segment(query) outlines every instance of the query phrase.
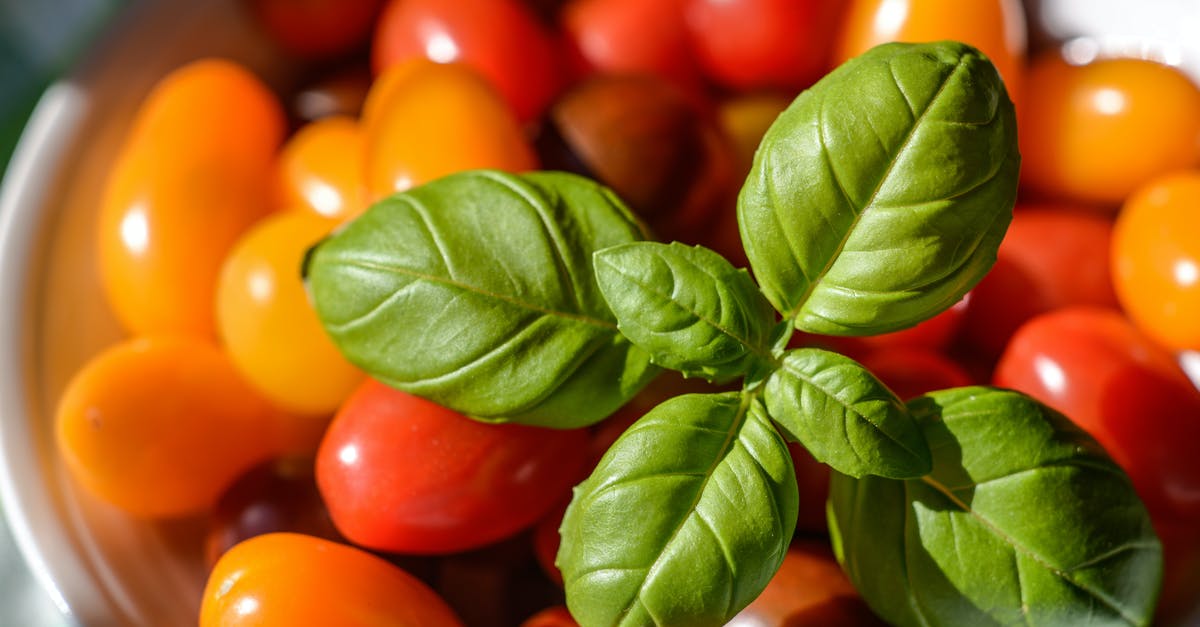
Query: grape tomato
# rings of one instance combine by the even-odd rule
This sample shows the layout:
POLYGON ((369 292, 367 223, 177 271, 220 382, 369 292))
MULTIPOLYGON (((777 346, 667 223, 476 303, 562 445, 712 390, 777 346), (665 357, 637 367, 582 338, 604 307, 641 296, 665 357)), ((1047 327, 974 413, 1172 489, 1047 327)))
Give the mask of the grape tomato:
POLYGON ((311 211, 323 217, 344 220, 352 218, 367 208, 366 178, 364 161, 365 143, 358 122, 349 116, 335 115, 311 122, 301 128, 287 140, 280 152, 277 169, 278 173, 280 204, 285 210, 300 209, 311 211))
POLYGON ((215 338, 213 299, 219 270, 226 253, 243 231, 272 208, 269 173, 284 132, 284 112, 274 94, 251 72, 227 60, 200 60, 173 71, 160 82, 139 109, 129 137, 118 156, 101 204, 98 227, 99 271, 109 304, 128 330, 134 333, 183 333, 215 338))
POLYGON ((339 530, 354 543, 385 551, 429 554, 454 552, 479 547, 511 535, 533 524, 556 504, 585 473, 588 441, 586 430, 560 430, 479 422, 420 398, 368 379, 342 407, 321 444, 317 460, 317 482, 339 530))
POLYGON ((289 533, 269 533, 241 542, 223 555, 210 574, 204 592, 199 624, 203 627, 236 627, 256 625, 335 625, 347 627, 459 627, 463 624, 450 607, 427 585, 379 557, 353 547, 306 535, 289 533))
POLYGON ((96 496, 136 516, 165 517, 197 514, 213 506, 227 485, 251 467, 282 452, 281 418, 272 406, 243 381, 228 357, 208 341, 184 337, 148 337, 125 341, 95 356, 72 378, 59 403, 56 416, 57 445, 72 475, 96 496))

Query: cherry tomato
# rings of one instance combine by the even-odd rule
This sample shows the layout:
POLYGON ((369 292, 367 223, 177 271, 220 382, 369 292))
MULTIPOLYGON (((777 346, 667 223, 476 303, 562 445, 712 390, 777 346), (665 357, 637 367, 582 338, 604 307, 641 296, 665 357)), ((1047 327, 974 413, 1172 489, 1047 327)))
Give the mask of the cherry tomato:
POLYGON ((1050 197, 1116 206, 1138 187, 1159 174, 1196 165, 1200 159, 1200 91, 1183 73, 1169 66, 1141 59, 1104 59, 1081 65, 1070 65, 1056 51, 1035 58, 1028 75, 1028 97, 1019 111, 1019 129, 1022 158, 1022 182, 1031 192, 1050 197))
POLYGON ((845 4, 845 0, 685 0, 685 14, 693 49, 701 67, 710 78, 722 85, 739 90, 759 88, 780 88, 794 93, 814 82, 830 69, 830 46, 845 4))
POLYGON ((282 452, 281 421, 273 408, 241 379, 228 357, 207 341, 183 337, 137 338, 112 347, 92 359, 72 379, 61 397, 56 416, 58 447, 73 476, 93 494, 136 516, 163 517, 193 514, 211 507, 229 484, 249 468, 282 452))
POLYGON ((305 125, 286 142, 280 153, 278 167, 281 204, 285 209, 306 209, 324 217, 342 220, 351 218, 365 210, 367 202, 365 166, 364 161, 365 142, 357 122, 350 117, 338 115, 324 118, 305 125))
POLYGON ((985 278, 973 289, 964 315, 962 334, 964 341, 988 360, 996 360, 1011 336, 1022 323, 1040 313, 1071 305, 1117 306, 1108 259, 1113 226, 1110 218, 1084 207, 1059 204, 1022 204, 1015 209, 1013 220, 999 249, 997 263, 985 278))
POLYGON ((516 172, 537 169, 537 159, 509 109, 494 90, 470 68, 460 64, 436 64, 419 60, 398 66, 380 77, 368 96, 364 111, 363 127, 366 134, 366 167, 368 190, 372 201, 464 169, 490 168, 516 172))
POLYGON ((425 400, 368 379, 340 410, 320 447, 317 460, 317 482, 340 532, 356 543, 379 550, 425 554, 454 552, 478 547, 508 536, 538 521, 582 477, 587 461, 588 436, 585 430, 558 430, 479 422, 425 400))
POLYGON ((692 55, 683 16, 683 0, 574 0, 563 7, 560 17, 562 28, 580 59, 582 75, 597 73, 650 73, 665 79, 689 94, 702 90, 702 80, 692 55))
POLYGON ((831 550, 826 544, 812 541, 794 542, 787 553, 780 568, 759 597, 740 612, 728 623, 726 627, 788 627, 798 625, 819 625, 823 627, 864 627, 884 624, 872 613, 836 562, 831 550))
POLYGON ((378 557, 353 547, 314 537, 290 533, 271 533, 252 538, 235 546, 224 555, 210 574, 204 592, 200 618, 201 627, 230 627, 270 625, 335 625, 343 627, 460 627, 462 623, 446 603, 422 582, 378 557))
POLYGON ((1018 329, 996 369, 995 384, 1026 392, 1059 410, 1098 440, 1128 475, 1148 510, 1155 529, 1164 544, 1165 571, 1159 617, 1195 609, 1195 583, 1200 573, 1200 467, 1194 444, 1200 436, 1200 394, 1179 368, 1172 355, 1137 330, 1130 322, 1113 310, 1075 307, 1040 315, 1018 329))
POLYGON ((561 605, 549 607, 543 610, 521 623, 521 627, 579 627, 578 624, 571 615, 566 607, 561 605))
POLYGON ((836 46, 835 59, 839 64, 879 44, 891 41, 924 42, 948 39, 961 41, 977 48, 990 58, 1004 81, 1010 97, 1014 102, 1020 103, 1025 89, 1024 67, 1027 51, 1027 24, 1021 0, 977 0, 966 2, 959 0, 851 0, 836 46))
POLYGON ((297 414, 328 415, 335 411, 363 379, 362 373, 345 359, 325 332, 310 303, 301 276, 301 267, 306 251, 329 232, 335 223, 322 217, 300 212, 276 214, 257 225, 242 238, 231 252, 222 270, 217 295, 217 311, 220 335, 234 362, 249 382, 279 406, 297 414))
POLYGON ((1188 171, 1155 179, 1140 189, 1126 201, 1117 219, 1112 242, 1112 271, 1120 303, 1131 318, 1145 333, 1171 349, 1200 349, 1200 209, 1200 171, 1188 171))
POLYGON ((932 351, 942 351, 948 348, 961 328, 971 303, 972 294, 968 293, 954 305, 938 314, 912 327, 893 332, 872 336, 853 338, 852 342, 859 347, 855 352, 868 351, 903 347, 908 348, 920 348, 932 351))
POLYGON ((271 208, 269 175, 284 128, 284 112, 272 93, 250 72, 226 60, 201 60, 173 71, 156 86, 137 114, 132 131, 112 171, 100 211, 98 229, 101 280, 110 306, 127 329, 135 334, 180 333, 214 338, 213 297, 222 260, 241 233, 271 208))
POLYGON ((1166 514, 1200 521, 1200 457, 1195 454, 1194 443, 1200 440, 1200 395, 1171 354, 1140 332, 1117 311, 1073 306, 1044 314, 1029 321, 1015 333, 995 371, 995 384, 1023 391, 1059 410, 1097 439, 1128 473, 1153 518, 1166 514))
POLYGON ((393 0, 386 5, 379 21, 375 35, 372 62, 377 74, 396 64, 415 58, 426 58, 439 63, 459 62, 474 68, 492 84, 509 104, 523 123, 537 118, 565 83, 560 62, 561 55, 551 32, 521 0, 393 0))
POLYGON ((896 346, 874 350, 861 358, 860 362, 894 392, 902 400, 908 400, 933 391, 969 385, 973 382, 969 374, 954 361, 938 352, 919 347, 896 346))
POLYGON ((286 50, 302 58, 317 59, 336 57, 353 51, 366 43, 381 5, 382 0, 248 0, 252 14, 265 28, 269 36, 286 50))

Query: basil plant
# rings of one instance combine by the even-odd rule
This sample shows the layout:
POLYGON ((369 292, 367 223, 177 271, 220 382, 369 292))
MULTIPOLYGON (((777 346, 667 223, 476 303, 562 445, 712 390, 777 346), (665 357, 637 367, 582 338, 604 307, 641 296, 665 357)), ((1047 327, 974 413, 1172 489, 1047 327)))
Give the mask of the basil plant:
POLYGON ((882 45, 841 66, 798 97, 765 134, 736 205, 741 236, 754 276, 706 248, 654 242, 621 201, 595 182, 567 173, 466 171, 388 198, 312 250, 304 271, 319 317, 346 357, 377 379, 483 420, 572 429, 598 422, 629 400, 663 368, 714 381, 741 381, 739 391, 678 396, 652 409, 621 436, 576 491, 562 523, 559 557, 570 612, 585 626, 722 625, 759 595, 784 558, 796 525, 798 490, 786 443, 797 441, 834 470, 828 513, 836 556, 873 611, 896 625, 1146 625, 1151 620, 1161 578, 1162 548, 1128 479, 1089 437, 1056 412, 1016 392, 980 387, 941 391, 905 403, 860 364, 839 354, 814 348, 788 349, 792 331, 840 335, 874 335, 914 325, 953 305, 989 271, 1012 214, 1020 162, 1013 106, 992 63, 969 45, 944 43, 882 45))

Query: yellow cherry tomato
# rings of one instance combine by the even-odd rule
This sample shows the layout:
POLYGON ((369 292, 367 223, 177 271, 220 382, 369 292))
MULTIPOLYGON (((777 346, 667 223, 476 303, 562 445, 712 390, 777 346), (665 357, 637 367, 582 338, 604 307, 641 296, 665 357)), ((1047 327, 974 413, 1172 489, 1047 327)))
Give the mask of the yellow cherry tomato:
POLYGON ((294 211, 269 217, 249 231, 233 249, 223 267, 217 292, 217 313, 220 336, 238 368, 250 383, 279 406, 291 412, 308 415, 330 415, 360 382, 363 375, 342 356, 322 327, 309 301, 301 276, 301 268, 305 252, 329 232, 337 222, 306 212, 294 211))
POLYGON ((366 207, 366 184, 363 160, 364 144, 358 122, 348 116, 331 116, 314 121, 299 129, 285 144, 280 154, 278 169, 281 205, 286 208, 301 208, 328 218, 348 219, 362 212, 366 207))
POLYGON ((285 446, 278 412, 242 379, 226 355, 210 342, 190 337, 163 337, 133 339, 108 349, 91 360, 72 379, 60 400, 56 417, 57 441, 65 464, 80 484, 103 500, 139 517, 165 517, 192 514, 209 508, 232 481, 249 468, 280 453, 285 446))
POLYGON ((201 60, 174 71, 158 84, 140 109, 131 134, 110 175, 98 223, 100 274, 108 302, 126 328, 136 334, 180 333, 214 338, 213 297, 220 265, 235 240, 270 208, 270 173, 284 129, 284 112, 273 94, 252 73, 227 60, 201 60))
POLYGON ((1022 163, 1022 183, 1032 192, 1052 198, 1102 204, 1115 208, 1138 187, 1158 175, 1200 163, 1200 91, 1183 73, 1169 66, 1142 59, 1100 59, 1084 65, 1070 65, 1055 51, 1035 59, 1028 76, 1028 96, 1018 113, 1022 163))
POLYGON ((1027 25, 1021 0, 850 0, 839 38, 835 47, 835 59, 840 63, 881 43, 899 41, 916 43, 949 39, 964 42, 977 48, 991 59, 1005 82, 1007 91, 1014 102, 1020 102, 1024 87, 1023 71, 1027 52, 1027 25))
POLYGON ((1126 201, 1117 218, 1112 241, 1112 273, 1118 299, 1131 318, 1145 333, 1171 349, 1200 350, 1200 171, 1192 170, 1156 178, 1138 190, 1126 201))
POLYGON ((270 533, 251 538, 236 545, 224 554, 213 568, 204 591, 199 623, 201 627, 461 627, 462 623, 446 603, 424 583, 379 557, 350 546, 311 536, 291 533, 270 533))
POLYGON ((406 63, 379 78, 379 89, 387 91, 385 97, 368 94, 364 124, 366 132, 366 166, 369 196, 375 200, 458 171, 486 168, 517 172, 537 169, 536 155, 509 106, 485 80, 464 64, 406 63), (400 73, 398 79, 387 76, 393 71, 400 73))

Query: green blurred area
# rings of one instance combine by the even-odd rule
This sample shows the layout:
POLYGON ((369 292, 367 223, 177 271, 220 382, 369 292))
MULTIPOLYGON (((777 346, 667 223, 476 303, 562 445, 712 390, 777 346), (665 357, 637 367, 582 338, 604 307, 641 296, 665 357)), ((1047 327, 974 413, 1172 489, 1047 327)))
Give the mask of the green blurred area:
POLYGON ((46 86, 67 71, 117 9, 126 3, 121 0, 0 0, 0 172, 5 171, 13 150, 28 117, 46 86))

